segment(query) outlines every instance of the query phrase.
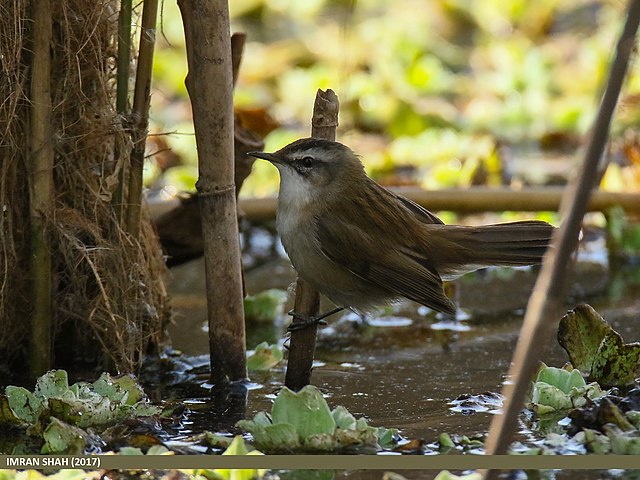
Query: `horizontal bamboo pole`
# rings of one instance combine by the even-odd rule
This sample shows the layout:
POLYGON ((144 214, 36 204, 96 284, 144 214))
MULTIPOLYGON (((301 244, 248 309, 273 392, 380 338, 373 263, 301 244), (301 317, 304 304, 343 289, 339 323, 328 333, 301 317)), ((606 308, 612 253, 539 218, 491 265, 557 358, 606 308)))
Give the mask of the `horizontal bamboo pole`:
MULTIPOLYGON (((390 189, 433 211, 452 211, 462 213, 472 213, 492 211, 558 211, 563 191, 563 187, 538 187, 514 190, 507 187, 497 188, 474 187, 462 190, 458 189, 451 189, 428 191, 417 188, 402 187, 390 189)), ((588 206, 588 211, 599 211, 604 212, 614 206, 620 206, 628 213, 640 213, 640 193, 622 193, 598 191, 593 194, 588 206)), ((240 208, 249 220, 266 220, 274 218, 277 202, 277 197, 265 198, 240 198, 239 203, 240 208)))

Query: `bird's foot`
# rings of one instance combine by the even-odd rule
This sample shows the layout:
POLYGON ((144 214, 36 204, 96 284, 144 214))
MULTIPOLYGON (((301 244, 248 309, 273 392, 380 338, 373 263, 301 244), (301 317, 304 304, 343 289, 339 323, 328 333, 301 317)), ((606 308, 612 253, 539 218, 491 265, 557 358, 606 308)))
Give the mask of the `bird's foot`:
POLYGON ((315 316, 311 316, 300 314, 292 310, 287 313, 293 317, 293 321, 289 325, 287 329, 288 332, 292 332, 302 330, 315 325, 326 325, 326 321, 322 320, 315 316))
POLYGON ((310 316, 298 313, 292 310, 288 312, 288 315, 292 316, 294 320, 288 327, 286 331, 291 332, 298 331, 316 325, 326 325, 327 323, 324 319, 329 316, 343 310, 343 307, 338 307, 319 316, 310 316))

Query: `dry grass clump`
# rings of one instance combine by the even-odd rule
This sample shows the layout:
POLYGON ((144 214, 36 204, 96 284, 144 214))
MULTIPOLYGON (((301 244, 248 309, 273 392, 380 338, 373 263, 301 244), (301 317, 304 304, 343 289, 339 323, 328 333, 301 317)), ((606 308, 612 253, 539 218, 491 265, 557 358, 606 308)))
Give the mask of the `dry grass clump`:
MULTIPOLYGON (((121 167, 127 164, 131 146, 125 120, 117 115, 115 107, 115 63, 119 1, 113 0, 56 0, 51 2, 53 10, 52 85, 54 163, 55 207, 47 220, 51 233, 55 295, 53 320, 56 333, 65 332, 65 338, 56 337, 56 344, 69 358, 68 349, 72 349, 75 358, 100 359, 100 349, 108 355, 120 371, 134 371, 146 349, 160 342, 168 314, 168 304, 163 282, 164 264, 159 244, 147 213, 143 215, 140 240, 136 241, 124 232, 111 201, 121 167)), ((24 358, 29 332, 29 242, 28 145, 30 40, 29 2, 25 0, 0 0, 0 132, 0 357, 6 365, 24 358)))

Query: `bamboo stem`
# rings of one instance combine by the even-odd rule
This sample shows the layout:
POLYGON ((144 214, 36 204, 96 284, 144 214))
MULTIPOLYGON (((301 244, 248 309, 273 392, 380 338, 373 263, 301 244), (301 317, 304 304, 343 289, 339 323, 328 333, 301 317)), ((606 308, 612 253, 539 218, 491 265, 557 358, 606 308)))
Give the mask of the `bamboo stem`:
POLYGON ((183 18, 189 70, 185 82, 191 100, 198 153, 199 178, 196 185, 199 196, 204 247, 211 367, 211 383, 220 388, 232 381, 240 381, 246 378, 246 353, 240 255, 234 179, 233 128, 233 89, 230 32, 228 6, 226 0, 179 0, 178 4, 183 18))
MULTIPOLYGON (((314 325, 303 329, 292 331, 291 335, 285 382, 285 386, 294 391, 299 390, 310 383, 318 325, 314 325)), ((338 96, 329 88, 327 91, 318 90, 315 101, 312 118, 312 137, 335 141, 339 107, 338 96)), ((305 316, 316 316, 318 312, 320 299, 319 294, 314 288, 302 279, 297 279, 294 311, 305 316)), ((302 321, 294 318, 293 324, 302 321)))
POLYGON ((52 18, 50 0, 33 1, 34 31, 32 66, 30 88, 31 111, 30 120, 30 161, 29 184, 31 231, 31 276, 33 309, 31 321, 30 374, 34 377, 41 375, 52 367, 52 333, 51 328, 52 306, 52 267, 50 239, 47 227, 47 219, 54 210, 54 194, 53 171, 54 151, 52 139, 51 66, 52 18))
MULTIPOLYGON (((493 211, 530 211, 534 212, 543 211, 558 211, 563 191, 563 187, 539 187, 514 190, 508 187, 495 188, 479 187, 474 187, 467 189, 448 189, 428 191, 418 188, 401 187, 389 189, 412 200, 431 211, 450 211, 462 213, 473 213, 493 211)), ((640 214, 640 193, 626 193, 595 191, 587 206, 587 210, 604 212, 615 206, 619 206, 629 213, 640 214)), ((276 213, 277 197, 265 198, 240 198, 239 206, 248 220, 261 221, 273 219, 276 213)))
POLYGON ((136 239, 139 237, 141 210, 143 177, 144 156, 148 125, 148 119, 150 100, 150 92, 156 31, 158 0, 145 0, 143 4, 142 21, 136 77, 132 112, 133 116, 133 149, 131 153, 131 163, 129 175, 129 180, 126 231, 136 239))
MULTIPOLYGON (((486 445, 486 454, 505 454, 517 425, 517 418, 533 375, 539 363, 540 346, 547 343, 560 315, 560 309, 564 295, 569 259, 577 244, 578 237, 590 194, 596 184, 598 165, 605 149, 611 122, 626 72, 640 18, 640 0, 631 0, 626 23, 617 46, 606 89, 592 130, 589 144, 584 157, 583 166, 575 180, 568 185, 562 200, 561 213, 564 220, 552 241, 552 246, 545 257, 543 265, 529 302, 509 373, 514 382, 504 385, 503 392, 506 398, 502 414, 493 417, 486 445)), ((497 470, 485 472, 485 478, 496 478, 497 470)))
MULTIPOLYGON (((122 121, 127 112, 127 105, 129 89, 129 71, 131 44, 132 0, 121 0, 121 4, 118 21, 118 40, 116 84, 116 109, 122 121)), ((126 169, 121 159, 122 152, 119 145, 116 145, 115 156, 116 162, 120 163, 120 170, 118 174, 118 183, 112 199, 112 203, 116 209, 117 215, 120 221, 124 218, 124 194, 125 190, 124 186, 126 179, 126 169)))
MULTIPOLYGON (((234 91, 237 82, 245 44, 246 40, 246 33, 237 32, 231 35, 231 51, 232 73, 232 87, 234 91)), ((240 155, 237 148, 238 136, 241 131, 241 128, 234 128, 234 178, 235 185, 236 207, 238 202, 238 197, 244 178, 238 178, 238 172, 241 170, 240 167, 246 160, 244 159, 250 159, 251 165, 248 169, 247 177, 250 173, 254 158, 244 155, 240 155)), ((240 252, 240 256, 241 268, 240 266, 243 299, 247 294, 244 266, 242 258, 242 250, 239 244, 240 252)), ((236 121, 234 118, 234 127, 236 121)))

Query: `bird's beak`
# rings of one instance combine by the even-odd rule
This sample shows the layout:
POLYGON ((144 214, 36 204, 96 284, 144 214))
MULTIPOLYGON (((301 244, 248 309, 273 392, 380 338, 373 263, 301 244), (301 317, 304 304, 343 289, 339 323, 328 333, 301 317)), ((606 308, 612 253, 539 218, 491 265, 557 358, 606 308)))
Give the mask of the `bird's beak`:
POLYGON ((276 164, 281 163, 276 156, 272 153, 271 153, 255 151, 253 152, 248 152, 247 155, 257 158, 266 160, 272 163, 276 164))

